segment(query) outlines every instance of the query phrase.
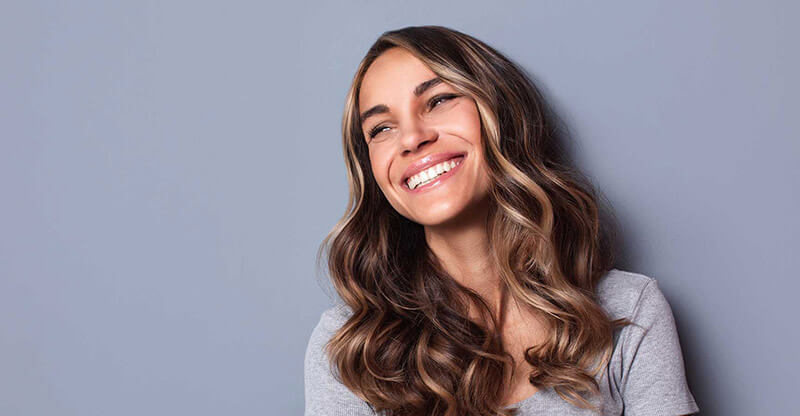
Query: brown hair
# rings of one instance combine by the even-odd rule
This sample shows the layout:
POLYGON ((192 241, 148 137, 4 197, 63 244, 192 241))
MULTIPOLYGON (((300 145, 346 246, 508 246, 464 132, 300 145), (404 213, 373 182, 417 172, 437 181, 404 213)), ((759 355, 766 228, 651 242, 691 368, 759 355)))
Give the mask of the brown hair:
POLYGON ((583 393, 599 394, 595 375, 606 367, 613 350, 612 331, 627 320, 611 321, 596 301, 594 291, 597 280, 612 268, 613 259, 610 242, 600 221, 597 195, 585 177, 567 165, 541 94, 523 70, 493 48, 468 35, 441 26, 421 26, 386 32, 373 44, 358 67, 346 99, 343 121, 343 144, 350 194, 345 214, 323 241, 319 254, 326 250, 329 275, 339 296, 354 312, 328 342, 327 351, 334 372, 342 383, 377 410, 394 415, 513 415, 501 402, 513 360, 503 348, 494 315, 483 298, 448 275, 426 244, 422 226, 398 214, 385 198, 372 176, 367 146, 360 126, 358 98, 361 81, 372 62, 387 49, 400 46, 416 56, 443 80, 475 100, 482 122, 483 146, 491 183, 491 207, 487 225, 492 251, 504 287, 512 298, 541 312, 551 329, 545 342, 527 349, 525 358, 534 368, 529 381, 539 388, 552 387, 563 398, 576 406, 591 408, 583 393), (486 325, 469 320, 468 306, 476 305, 486 319, 486 325))

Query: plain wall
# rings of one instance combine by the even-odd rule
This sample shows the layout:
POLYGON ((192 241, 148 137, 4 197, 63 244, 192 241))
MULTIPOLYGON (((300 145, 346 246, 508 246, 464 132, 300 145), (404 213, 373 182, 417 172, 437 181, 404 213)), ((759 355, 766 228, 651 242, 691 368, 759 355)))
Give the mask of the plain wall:
POLYGON ((440 24, 469 33, 491 44, 521 64, 537 82, 570 131, 572 157, 613 205, 621 234, 619 267, 656 278, 673 308, 686 361, 689 384, 704 415, 780 415, 796 413, 798 282, 798 191, 800 167, 797 3, 788 1, 474 2, 392 2, 343 1, 310 3, 157 1, 27 2, 3 3, 0 23, 0 415, 106 415, 183 414, 290 415, 303 411, 303 355, 310 331, 331 301, 325 273, 314 266, 318 244, 343 213, 348 194, 339 131, 344 96, 359 60, 381 32, 409 25, 440 24))

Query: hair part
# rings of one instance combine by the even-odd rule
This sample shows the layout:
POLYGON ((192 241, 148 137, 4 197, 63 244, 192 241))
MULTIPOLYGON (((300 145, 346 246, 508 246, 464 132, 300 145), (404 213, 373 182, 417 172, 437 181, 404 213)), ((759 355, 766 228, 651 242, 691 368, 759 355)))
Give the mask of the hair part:
POLYGON ((385 32, 376 40, 360 63, 346 97, 342 126, 343 148, 350 193, 345 213, 321 244, 318 259, 325 253, 334 288, 353 313, 326 345, 331 364, 340 381, 378 411, 387 411, 394 415, 514 415, 501 404, 514 359, 503 349, 496 318, 483 298, 448 275, 427 245, 422 226, 400 215, 386 199, 372 176, 367 145, 361 127, 358 98, 364 74, 377 57, 390 48, 401 47, 416 56, 444 81, 474 99, 481 117, 483 146, 490 183, 491 206, 487 226, 492 254, 504 288, 515 300, 543 313, 550 330, 545 342, 528 348, 524 358, 534 367, 528 379, 537 388, 552 387, 566 401, 583 408, 594 408, 584 395, 600 393, 595 377, 606 367, 613 350, 613 329, 630 321, 611 321, 595 300, 595 283, 614 266, 611 244, 599 218, 598 197, 586 178, 566 163, 541 93, 521 68, 488 45, 468 35, 441 26, 418 26, 385 32), (476 323, 468 319, 469 306, 476 306, 484 321, 476 323))

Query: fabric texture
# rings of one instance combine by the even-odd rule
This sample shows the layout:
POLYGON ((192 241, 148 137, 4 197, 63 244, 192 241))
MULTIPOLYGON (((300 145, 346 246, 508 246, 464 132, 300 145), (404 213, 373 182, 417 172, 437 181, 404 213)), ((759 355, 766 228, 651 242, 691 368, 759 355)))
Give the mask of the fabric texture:
MULTIPOLYGON (((687 384, 682 353, 671 307, 653 278, 641 274, 612 269, 598 281, 596 290, 598 302, 607 312, 611 319, 626 317, 635 323, 614 332, 614 352, 606 370, 596 378, 600 386, 601 395, 590 400, 601 407, 600 415, 652 416, 675 416, 697 413, 699 408, 687 384)), ((337 380, 323 348, 335 331, 342 326, 352 312, 342 303, 338 303, 323 312, 309 339, 305 356, 305 416, 366 416, 384 414, 374 412, 370 406, 337 380)), ((599 413, 571 405, 559 396, 552 388, 540 390, 528 398, 508 407, 518 407, 520 416, 547 415, 595 415, 599 413)))

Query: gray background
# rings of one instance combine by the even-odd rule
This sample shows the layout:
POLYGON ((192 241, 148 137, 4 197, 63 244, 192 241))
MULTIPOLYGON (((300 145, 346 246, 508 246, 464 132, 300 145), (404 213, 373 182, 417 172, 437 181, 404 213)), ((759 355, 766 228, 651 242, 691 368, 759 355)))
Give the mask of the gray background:
POLYGON ((359 59, 380 32, 409 25, 439 24, 465 31, 497 47, 530 72, 571 131, 571 154, 613 205, 622 235, 620 268, 655 277, 675 310, 691 387, 705 415, 782 415, 796 412, 797 353, 799 125, 798 6, 793 2, 630 1, 626 2, 348 2, 284 5, 267 2, 198 3, 194 1, 64 2, 19 1, 0 7, 0 367, 0 415, 301 414, 303 406, 303 355, 308 336, 329 300, 325 273, 314 268, 317 245, 344 211, 347 189, 338 131, 344 95, 359 59))

